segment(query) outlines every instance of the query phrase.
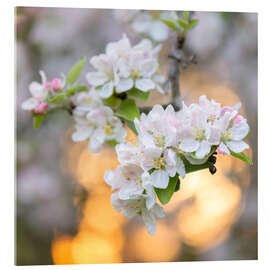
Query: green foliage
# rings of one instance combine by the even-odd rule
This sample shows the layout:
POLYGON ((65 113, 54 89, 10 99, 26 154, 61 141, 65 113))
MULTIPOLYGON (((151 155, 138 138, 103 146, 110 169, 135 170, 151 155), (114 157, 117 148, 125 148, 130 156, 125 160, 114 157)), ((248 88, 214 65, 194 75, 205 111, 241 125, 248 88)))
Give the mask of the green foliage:
POLYGON ((236 158, 240 159, 245 162, 249 164, 249 165, 253 165, 253 163, 250 157, 249 157, 242 152, 240 153, 236 153, 232 151, 230 151, 232 156, 236 157, 236 158))
POLYGON ((42 114, 38 115, 35 115, 33 119, 33 125, 35 129, 38 129, 40 125, 44 120, 45 116, 42 114))
POLYGON ((114 147, 119 143, 115 140, 108 140, 107 139, 106 144, 112 147, 114 147))
POLYGON ((104 100, 104 101, 107 106, 114 107, 118 105, 119 105, 119 104, 121 101, 121 99, 113 95, 108 98, 104 100))
POLYGON ((88 91, 88 87, 84 85, 78 85, 69 89, 67 89, 65 93, 67 97, 69 97, 75 95, 75 94, 80 92, 84 92, 88 91))
POLYGON ((190 20, 190 14, 188 11, 184 11, 181 18, 179 18, 176 12, 173 12, 169 20, 161 19, 161 21, 174 31, 175 31, 183 35, 184 35, 189 31, 196 27, 197 23, 198 25, 198 21, 199 20, 195 19, 190 20))
POLYGON ((132 131, 137 135, 138 135, 138 133, 136 129, 133 121, 131 121, 125 120, 125 122, 132 131))
POLYGON ((118 109, 116 110, 115 115, 121 117, 126 120, 132 121, 136 118, 140 118, 140 115, 139 110, 134 100, 130 99, 127 99, 122 101, 118 109))
POLYGON ((81 57, 81 58, 71 69, 68 74, 66 79, 68 84, 71 85, 77 80, 85 64, 85 57, 81 57))
POLYGON ((176 172, 176 175, 174 177, 170 177, 169 183, 166 189, 163 189, 155 188, 155 191, 159 200, 162 204, 167 204, 170 200, 172 196, 175 191, 179 178, 179 176, 176 172))
POLYGON ((135 88, 132 89, 126 92, 127 93, 129 97, 133 98, 138 99, 145 102, 147 101, 150 93, 150 91, 146 92, 141 91, 135 88))
POLYGON ((53 97, 50 99, 48 100, 52 103, 58 103, 62 102, 65 98, 65 94, 63 93, 59 94, 57 96, 53 97))

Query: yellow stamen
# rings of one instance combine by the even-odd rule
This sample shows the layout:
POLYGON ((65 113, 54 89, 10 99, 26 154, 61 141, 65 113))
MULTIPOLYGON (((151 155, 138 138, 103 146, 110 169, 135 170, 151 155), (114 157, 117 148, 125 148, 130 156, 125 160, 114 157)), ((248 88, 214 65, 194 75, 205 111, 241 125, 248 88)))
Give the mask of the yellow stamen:
POLYGON ((112 132, 112 126, 108 124, 104 126, 104 131, 106 135, 110 135, 112 132))

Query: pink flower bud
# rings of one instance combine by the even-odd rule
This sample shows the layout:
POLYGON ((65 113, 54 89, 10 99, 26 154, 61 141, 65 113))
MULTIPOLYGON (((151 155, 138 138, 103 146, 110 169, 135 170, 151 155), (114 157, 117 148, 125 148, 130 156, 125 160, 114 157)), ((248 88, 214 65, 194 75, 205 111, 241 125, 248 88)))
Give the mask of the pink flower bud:
POLYGON ((240 115, 236 115, 233 120, 235 122, 233 123, 239 124, 245 119, 240 115))
POLYGON ((51 83, 52 87, 53 90, 57 92, 57 91, 61 90, 61 79, 57 78, 54 78, 51 83))
POLYGON ((34 110, 35 113, 37 114, 41 114, 46 113, 46 112, 48 108, 48 107, 47 103, 41 101, 36 107, 34 110))

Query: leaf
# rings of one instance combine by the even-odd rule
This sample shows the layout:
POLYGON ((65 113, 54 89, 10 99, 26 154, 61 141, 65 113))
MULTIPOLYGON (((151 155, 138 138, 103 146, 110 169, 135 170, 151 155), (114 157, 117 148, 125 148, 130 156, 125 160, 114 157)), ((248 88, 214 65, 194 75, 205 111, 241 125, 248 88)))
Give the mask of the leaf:
POLYGON ((182 15, 182 17, 185 22, 189 22, 189 12, 188 11, 184 11, 182 15))
POLYGON ((175 31, 177 30, 177 26, 174 21, 163 19, 160 20, 170 28, 175 31))
POLYGON ((133 121, 131 121, 125 120, 126 123, 131 130, 137 135, 138 135, 138 133, 135 126, 133 121))
POLYGON ((249 164, 249 165, 253 165, 253 163, 250 157, 249 157, 245 154, 243 152, 239 153, 236 153, 232 151, 230 151, 232 156, 236 157, 236 158, 240 159, 245 162, 249 164))
POLYGON ((136 118, 140 118, 140 115, 139 110, 134 100, 129 99, 125 99, 127 100, 122 101, 118 109, 116 110, 115 115, 116 115, 130 121, 132 121, 136 118))
POLYGON ((182 157, 181 157, 184 163, 185 167, 186 174, 189 173, 190 173, 204 169, 210 168, 208 167, 211 165, 210 162, 206 161, 206 162, 202 164, 196 165, 191 164, 183 155, 182 157))
POLYGON ((84 92, 88 91, 88 87, 84 85, 79 85, 74 87, 73 87, 67 90, 66 89, 66 93, 65 91, 67 97, 69 97, 75 95, 75 94, 80 92, 84 92))
POLYGON ((189 24, 181 20, 177 20, 177 22, 179 25, 180 26, 185 30, 187 30, 189 25, 189 24))
POLYGON ((108 140, 107 139, 106 144, 112 147, 114 147, 119 143, 115 140, 108 140))
POLYGON ((67 76, 67 80, 66 78, 68 84, 71 85, 77 80, 85 64, 85 57, 81 57, 81 59, 72 67, 67 76))
POLYGON ((150 92, 151 91, 145 92, 141 91, 135 88, 132 89, 126 92, 128 95, 128 96, 133 98, 138 99, 145 102, 146 100, 147 102, 150 92))
POLYGON ((113 95, 108 98, 104 100, 107 106, 114 107, 118 105, 121 101, 121 99, 113 95))
POLYGON ((175 187, 175 192, 179 191, 180 189, 180 180, 179 178, 175 187))
POLYGON ((163 189, 155 188, 155 191, 159 200, 162 204, 167 204, 170 200, 172 196, 175 191, 176 186, 179 179, 179 175, 176 173, 177 174, 173 177, 170 177, 169 183, 166 189, 163 189))
POLYGON ((64 100, 65 96, 65 94, 61 93, 63 94, 60 94, 50 99, 49 101, 53 103, 58 103, 64 100))
POLYGON ((33 125, 35 129, 38 129, 40 125, 44 120, 45 116, 42 114, 38 115, 35 115, 33 119, 33 125))
POLYGON ((188 26, 188 30, 193 30, 191 29, 195 28, 198 23, 198 21, 199 20, 195 19, 190 21, 188 26))

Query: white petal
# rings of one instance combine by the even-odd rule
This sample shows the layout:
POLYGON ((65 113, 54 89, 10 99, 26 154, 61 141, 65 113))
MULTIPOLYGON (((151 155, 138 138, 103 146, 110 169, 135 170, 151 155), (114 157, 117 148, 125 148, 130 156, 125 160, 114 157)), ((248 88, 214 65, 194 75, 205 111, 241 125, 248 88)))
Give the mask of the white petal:
POLYGON ((184 179, 185 177, 186 172, 185 170, 185 166, 182 159, 179 157, 176 159, 176 169, 178 174, 184 179))
POLYGON ((156 41, 163 41, 167 39, 169 34, 169 28, 164 24, 160 21, 156 21, 152 23, 151 24, 149 31, 150 36, 156 41))
POLYGON ((232 128, 230 130, 232 134, 232 139, 235 140, 241 140, 245 138, 249 131, 249 127, 247 123, 245 122, 238 124, 234 124, 232 128))
POLYGON ((143 190, 143 188, 138 187, 135 182, 129 182, 129 183, 120 188, 119 193, 119 198, 123 200, 131 199, 134 196, 142 194, 143 190))
POLYGON ((163 208, 157 204, 155 204, 153 208, 155 215, 160 218, 163 218, 165 215, 163 208))
POLYGON ((106 98, 110 97, 113 93, 113 82, 111 81, 107 83, 103 85, 103 86, 98 92, 101 98, 106 98))
POLYGON ((249 145, 247 144, 243 141, 235 141, 231 140, 233 141, 229 141, 228 140, 227 145, 233 152, 238 153, 243 152, 244 150, 249 148, 249 145))
POLYGON ((133 80, 131 79, 122 79, 116 87, 116 91, 117 93, 121 93, 126 91, 132 88, 133 86, 133 80))
POLYGON ((211 148, 208 142, 206 141, 202 141, 199 148, 196 152, 195 154, 196 158, 201 159, 205 157, 210 152, 211 148))
POLYGON ((113 190, 117 189, 121 187, 123 183, 123 178, 120 172, 119 166, 116 170, 106 170, 104 177, 104 179, 105 183, 106 183, 112 187, 112 191, 113 190))
POLYGON ((193 139, 185 139, 179 146, 179 148, 185 152, 193 152, 197 150, 199 148, 200 144, 199 142, 193 139))
POLYGON ((155 86, 154 82, 150 79, 137 79, 135 83, 135 87, 138 89, 143 91, 146 92, 150 90, 155 88, 155 86))
POLYGON ((163 170, 154 170, 156 171, 152 172, 151 177, 152 183, 155 187, 163 189, 167 188, 169 181, 169 177, 167 172, 163 170))
POLYGON ((28 99, 22 103, 22 109, 25 110, 32 110, 38 105, 38 101, 34 98, 30 98, 28 99))
POLYGON ((39 72, 40 74, 43 87, 45 87, 45 85, 47 81, 46 75, 44 71, 41 71, 39 72))
POLYGON ((104 130, 98 129, 94 131, 94 132, 90 138, 89 145, 90 152, 95 153, 99 152, 103 144, 105 139, 105 135, 103 131, 104 130))
POLYGON ((218 153, 223 154, 230 155, 230 152, 226 145, 223 143, 221 143, 218 148, 218 153))
POLYGON ((143 221, 146 226, 147 230, 151 235, 155 234, 156 230, 156 219, 153 213, 148 210, 144 208, 143 211, 142 215, 143 221))
POLYGON ((93 85, 94 86, 98 86, 104 84, 108 79, 107 75, 105 73, 99 72, 90 72, 86 74, 86 78, 89 84, 93 85))
POLYGON ((156 199, 156 197, 153 187, 154 186, 148 185, 147 189, 146 187, 147 194, 146 201, 146 205, 147 209, 151 209, 155 203, 156 199))
POLYGON ((33 97, 39 98, 43 99, 46 95, 47 94, 47 90, 44 89, 43 85, 39 84, 41 83, 36 82, 32 82, 29 86, 30 93, 31 93, 33 97))
POLYGON ((85 140, 89 137, 92 132, 92 128, 87 126, 86 127, 82 126, 83 127, 78 126, 76 131, 72 134, 72 140, 75 142, 80 142, 85 140))
POLYGON ((145 60, 144 60, 141 66, 141 76, 150 78, 156 71, 158 67, 158 63, 156 59, 147 59, 145 60))

